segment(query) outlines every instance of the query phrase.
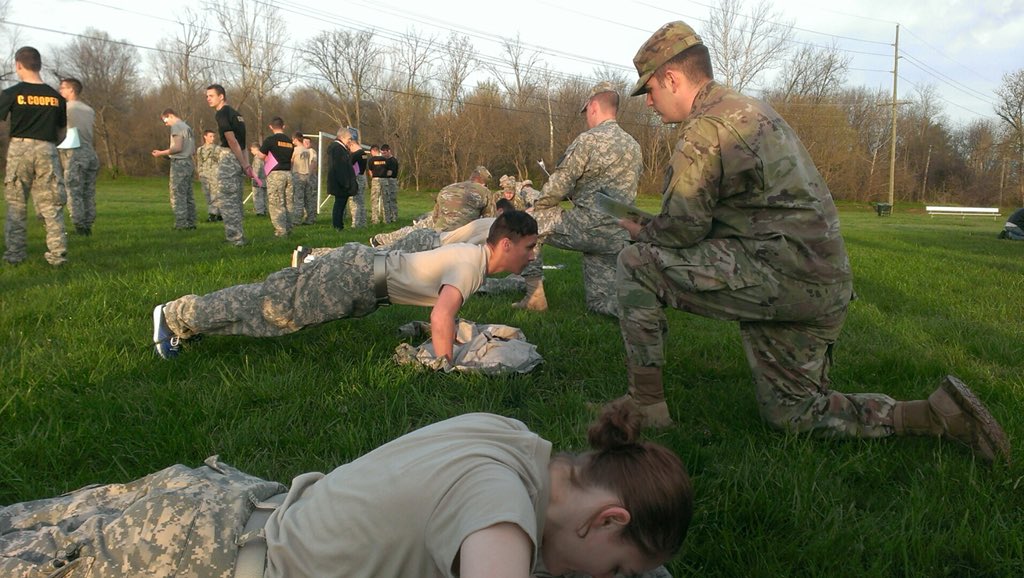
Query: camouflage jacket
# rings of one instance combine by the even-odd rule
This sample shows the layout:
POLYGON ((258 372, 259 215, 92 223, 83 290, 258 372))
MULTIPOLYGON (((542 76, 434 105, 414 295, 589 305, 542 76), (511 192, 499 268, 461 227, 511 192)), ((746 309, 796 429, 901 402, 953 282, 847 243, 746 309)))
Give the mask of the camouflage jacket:
POLYGON ((218 147, 213 144, 204 144, 196 150, 198 170, 200 175, 215 174, 218 164, 218 147))
POLYGON ((480 184, 472 181, 466 181, 446 186, 438 193, 433 213, 433 228, 441 233, 453 230, 483 216, 490 216, 490 201, 492 194, 487 188, 480 184))
POLYGON ((794 131, 770 106, 711 81, 696 94, 691 114, 680 126, 680 135, 667 170, 660 214, 641 229, 636 240, 664 247, 686 248, 706 239, 737 239, 749 254, 782 275, 810 283, 830 284, 852 278, 847 252, 840 234, 837 210, 825 182, 794 131))
POLYGON ((564 200, 571 200, 575 208, 587 211, 576 217, 586 216, 586 221, 595 227, 602 226, 611 227, 609 231, 621 230, 614 219, 594 209, 595 193, 602 191, 618 201, 631 204, 635 201, 639 179, 642 169, 642 155, 640 145, 613 120, 608 120, 582 133, 571 143, 542 189, 540 198, 532 204, 539 209, 554 207, 564 200))

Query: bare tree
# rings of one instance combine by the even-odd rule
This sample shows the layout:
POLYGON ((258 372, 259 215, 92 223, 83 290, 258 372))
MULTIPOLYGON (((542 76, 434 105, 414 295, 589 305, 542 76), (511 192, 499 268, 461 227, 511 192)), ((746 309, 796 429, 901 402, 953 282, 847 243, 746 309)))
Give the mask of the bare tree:
POLYGON ((3 55, 0 59, 0 66, 2 66, 2 70, 0 70, 0 83, 4 83, 15 78, 13 56, 20 43, 20 36, 17 29, 7 24, 11 8, 11 4, 12 0, 0 0, 0 50, 3 50, 3 55))
POLYGON ((447 109, 448 114, 453 114, 459 109, 464 89, 463 85, 468 77, 476 61, 476 51, 468 37, 452 32, 449 36, 444 47, 440 75, 442 106, 447 109))
POLYGON ((362 104, 371 91, 378 86, 383 61, 384 47, 373 41, 374 31, 352 31, 336 29, 322 32, 315 37, 302 58, 320 74, 321 80, 315 84, 323 93, 334 97, 336 108, 333 115, 340 123, 362 128, 362 104))
POLYGON ((178 21, 178 32, 173 38, 161 40, 158 44, 157 62, 165 88, 169 89, 172 107, 191 123, 195 123, 198 115, 196 103, 201 97, 204 87, 212 82, 215 61, 212 57, 210 31, 205 27, 203 19, 196 13, 186 7, 178 21))
POLYGON ((436 36, 423 37, 413 28, 409 28, 392 48, 391 58, 396 72, 404 78, 404 90, 411 93, 415 89, 420 88, 424 78, 429 76, 434 63, 437 59, 438 42, 436 36))
POLYGON ((717 7, 712 8, 707 31, 704 41, 709 46, 716 78, 725 84, 741 92, 751 86, 762 73, 775 67, 784 59, 793 35, 793 23, 781 22, 782 14, 770 11, 770 4, 762 2, 750 10, 749 15, 743 16, 744 0, 722 0, 717 7))
POLYGON ((415 29, 408 29, 393 48, 391 55, 395 76, 403 81, 403 88, 393 101, 394 109, 392 115, 397 136, 395 140, 398 144, 392 144, 393 150, 398 149, 396 155, 403 155, 403 173, 411 176, 418 191, 423 166, 429 161, 430 153, 424 133, 431 110, 432 100, 429 95, 429 78, 438 56, 438 42, 435 36, 425 37, 418 34, 415 29))
POLYGON ((767 92, 771 100, 786 101, 796 98, 816 104, 822 102, 827 98, 838 94, 846 82, 851 56, 842 52, 834 42, 828 48, 820 48, 809 45, 802 46, 789 61, 775 81, 774 87, 767 92))
POLYGON ((279 16, 276 6, 268 2, 245 0, 216 0, 208 4, 216 19, 221 31, 221 41, 224 51, 233 59, 233 67, 225 67, 226 82, 239 90, 240 96, 231 100, 236 108, 243 108, 251 98, 250 110, 255 114, 257 130, 261 131, 264 124, 264 104, 273 91, 287 85, 291 80, 293 66, 289 56, 292 52, 282 44, 287 37, 285 21, 279 16))
POLYGON ((105 157, 105 164, 110 167, 115 176, 123 171, 122 154, 127 144, 119 137, 132 117, 132 96, 139 91, 139 79, 137 65, 139 58, 137 50, 125 41, 114 41, 107 33, 90 28, 58 51, 56 70, 61 77, 73 76, 81 80, 84 86, 83 99, 92 105, 96 113, 95 127, 96 147, 105 157))
POLYGON ((1024 205, 1024 69, 1020 69, 1004 75, 1002 85, 996 90, 996 94, 1000 99, 995 108, 996 113, 1006 126, 1010 134, 1011 140, 1016 153, 1017 169, 1021 201, 1024 205))

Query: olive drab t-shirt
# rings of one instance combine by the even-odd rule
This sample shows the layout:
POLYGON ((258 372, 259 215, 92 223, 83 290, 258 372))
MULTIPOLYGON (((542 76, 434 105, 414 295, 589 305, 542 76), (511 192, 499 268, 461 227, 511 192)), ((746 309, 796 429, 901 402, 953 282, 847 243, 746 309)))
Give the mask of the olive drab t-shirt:
POLYGON ((394 251, 387 254, 387 287, 390 301, 395 304, 433 306, 443 285, 451 285, 461 292, 464 301, 479 289, 486 277, 490 249, 486 246, 463 244, 450 244, 426 252, 408 253, 394 251))
POLYGON ((550 490, 548 472, 552 444, 531 432, 518 420, 483 413, 464 415, 424 427, 384 445, 328 474, 308 473, 296 477, 285 500, 267 523, 267 578, 454 577, 453 568, 462 542, 472 533, 498 523, 513 523, 523 529, 533 542, 533 558, 536 566, 550 490))
POLYGON ((54 89, 48 85, 23 82, 19 83, 0 92, 0 119, 6 119, 10 114, 10 128, 9 133, 11 138, 26 138, 57 143, 59 130, 67 127, 67 105, 65 99, 54 89))

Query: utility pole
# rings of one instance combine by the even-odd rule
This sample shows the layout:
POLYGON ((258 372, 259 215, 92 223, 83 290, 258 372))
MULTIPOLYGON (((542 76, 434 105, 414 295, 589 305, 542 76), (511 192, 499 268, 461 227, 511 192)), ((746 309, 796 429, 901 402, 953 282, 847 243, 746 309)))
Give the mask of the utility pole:
POLYGON ((891 208, 894 204, 895 172, 896 152, 896 140, 898 103, 897 99, 898 79, 899 41, 899 25, 897 22, 896 29, 894 56, 893 85, 892 100, 892 118, 891 135, 890 158, 889 193, 889 197, 888 201, 891 208))

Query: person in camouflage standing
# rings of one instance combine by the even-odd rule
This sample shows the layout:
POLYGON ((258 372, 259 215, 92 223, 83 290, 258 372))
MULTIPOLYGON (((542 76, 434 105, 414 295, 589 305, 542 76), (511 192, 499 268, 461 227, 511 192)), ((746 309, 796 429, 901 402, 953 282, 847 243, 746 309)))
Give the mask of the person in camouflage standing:
POLYGON ((260 155, 260 145, 256 143, 252 143, 249 148, 251 156, 251 163, 255 177, 251 179, 252 195, 255 216, 267 216, 268 211, 267 177, 264 169, 265 161, 260 155))
POLYGON ((220 138, 220 146, 218 150, 217 189, 217 200, 224 223, 226 241, 236 246, 242 246, 246 244, 243 228, 243 189, 244 177, 254 178, 254 173, 246 154, 246 127, 242 115, 227 103, 224 87, 218 84, 212 84, 206 88, 206 103, 216 111, 215 116, 220 138))
MULTIPOLYGON (((614 283, 616 255, 628 242, 628 236, 616 223, 616 219, 598 211, 595 207, 597 193, 601 192, 622 203, 631 204, 635 201, 642 165, 641 147, 616 121, 620 95, 609 82, 601 82, 592 89, 581 110, 585 116, 588 130, 580 134, 570 145, 542 189, 540 198, 533 203, 533 214, 538 220, 542 242, 564 249, 582 252, 585 298, 588 310, 617 317, 618 306, 614 283), (565 200, 571 200, 573 208, 567 211, 558 206, 565 200)), ((539 258, 524 275, 527 283, 527 294, 515 307, 535 310, 547 309, 540 268, 542 263, 539 258)))
POLYGON ((292 160, 292 169, 294 197, 293 205, 294 211, 292 220, 294 224, 310 225, 315 223, 317 212, 316 169, 316 153, 311 147, 306 145, 311 141, 304 138, 301 132, 295 132, 292 138, 294 149, 292 160))
POLYGON ((215 143, 216 133, 208 129, 203 131, 204 144, 197 149, 197 159, 199 179, 206 201, 208 213, 208 222, 222 221, 216 198, 218 155, 218 148, 215 143))
POLYGON ((67 116, 66 101, 57 91, 43 82, 40 75, 42 57, 34 47, 24 46, 15 52, 15 70, 20 82, 0 93, 0 119, 9 119, 10 144, 8 148, 5 178, 5 201, 7 205, 5 228, 5 251, 2 259, 11 264, 20 264, 27 256, 26 238, 27 202, 30 195, 36 211, 43 219, 46 232, 47 251, 43 257, 52 265, 61 265, 66 262, 67 244, 63 216, 66 194, 56 143, 62 140, 66 134, 67 116))
POLYGON ((399 163, 398 159, 394 157, 391 148, 389 144, 382 144, 380 149, 381 155, 385 158, 386 176, 384 181, 383 210, 384 223, 392 223, 398 221, 398 201, 397 203, 399 163))
POLYGON ((617 271, 621 331, 626 349, 629 389, 625 400, 638 406, 650 426, 671 426, 662 383, 667 306, 715 319, 738 321, 761 416, 777 429, 827 436, 871 438, 902 434, 942 436, 964 442, 985 460, 1009 459, 1009 444, 1002 430, 976 396, 958 379, 949 375, 927 400, 899 402, 884 394, 845 394, 831 389, 828 376, 832 353, 853 294, 850 264, 840 232, 838 214, 829 190, 793 129, 768 105, 714 82, 708 49, 691 27, 677 20, 656 31, 633 58, 639 77, 632 95, 646 94, 646 103, 667 123, 680 123, 679 139, 669 163, 660 213, 648 222, 619 221, 636 242, 620 252, 617 271))
POLYGON ((68 128, 76 128, 80 143, 77 148, 61 149, 60 156, 64 171, 64 178, 68 199, 68 209, 77 234, 91 236, 91 229, 96 217, 95 197, 96 193, 96 181, 99 168, 99 163, 93 144, 95 112, 93 108, 83 102, 79 98, 83 88, 81 81, 75 78, 66 78, 60 81, 59 92, 67 101, 68 128))
POLYGON ((375 224, 385 222, 384 199, 386 195, 387 160, 381 153, 379 145, 371 145, 369 157, 367 161, 367 170, 370 176, 370 195, 369 199, 370 209, 370 223, 375 224))
POLYGON ((271 132, 264 140, 258 151, 258 157, 264 160, 264 171, 267 175, 267 190, 270 219, 277 237, 288 236, 292 230, 293 224, 301 214, 301 210, 291 205, 295 200, 291 161, 294 154, 294 143, 284 132, 285 123, 281 117, 274 117, 269 124, 271 132), (270 164, 271 156, 275 162, 270 164), (265 170, 269 165, 271 170, 265 170))
POLYGON ((170 161, 169 181, 170 201, 175 221, 174 228, 180 230, 196 229, 196 211, 193 188, 193 178, 195 167, 192 157, 195 146, 192 129, 169 108, 161 114, 161 121, 170 128, 170 143, 168 148, 151 152, 153 157, 168 157, 170 161))
POLYGON ((358 186, 358 192, 350 198, 349 212, 351 219, 351 227, 357 228, 366 226, 366 204, 368 185, 368 166, 369 154, 360 143, 357 135, 353 139, 349 150, 353 164, 356 182, 358 186))

